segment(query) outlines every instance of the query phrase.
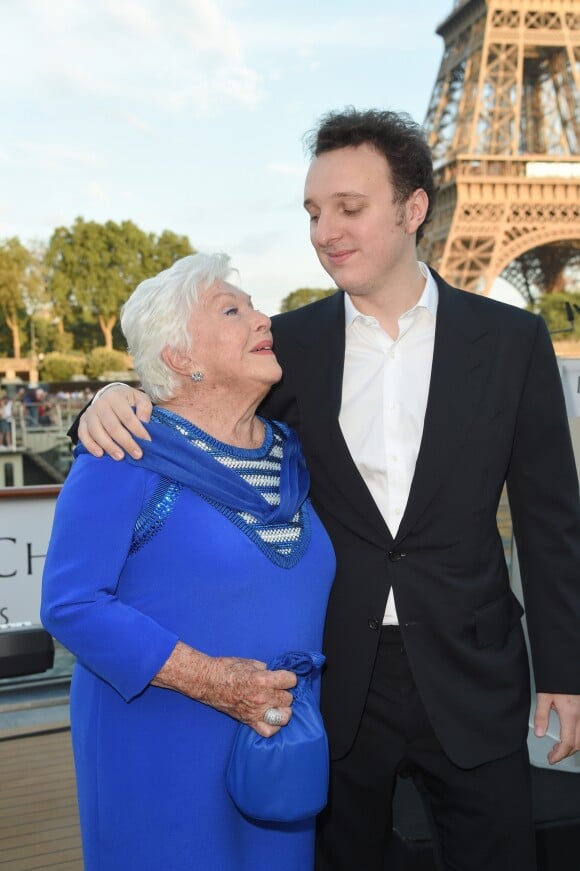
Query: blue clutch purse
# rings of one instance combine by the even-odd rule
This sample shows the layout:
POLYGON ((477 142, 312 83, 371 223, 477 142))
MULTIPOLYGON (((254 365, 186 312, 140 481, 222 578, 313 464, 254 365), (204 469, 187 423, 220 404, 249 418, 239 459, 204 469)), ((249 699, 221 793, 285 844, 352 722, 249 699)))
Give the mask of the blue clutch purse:
POLYGON ((239 724, 230 758, 226 778, 228 792, 240 811, 249 817, 264 821, 292 822, 315 816, 327 803, 329 773, 328 742, 320 711, 312 690, 312 681, 323 665, 326 657, 316 652, 289 652, 267 663, 270 670, 281 669, 295 672, 298 678, 297 684, 291 691, 293 695, 292 716, 288 724, 270 738, 261 737, 253 728, 244 724, 239 724))

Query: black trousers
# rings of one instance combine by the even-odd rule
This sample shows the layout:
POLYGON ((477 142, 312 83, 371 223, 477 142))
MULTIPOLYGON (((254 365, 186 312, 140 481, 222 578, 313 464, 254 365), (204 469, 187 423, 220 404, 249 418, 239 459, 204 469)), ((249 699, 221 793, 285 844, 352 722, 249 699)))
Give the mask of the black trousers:
POLYGON ((433 731, 415 686, 397 626, 382 629, 378 654, 364 715, 355 743, 348 755, 332 764, 329 805, 318 819, 316 871, 386 871, 385 856, 392 832, 392 800, 397 776, 409 776, 413 778, 422 796, 431 828, 437 867, 446 871, 536 871, 529 761, 526 746, 516 754, 467 770, 456 767, 444 753, 433 731))

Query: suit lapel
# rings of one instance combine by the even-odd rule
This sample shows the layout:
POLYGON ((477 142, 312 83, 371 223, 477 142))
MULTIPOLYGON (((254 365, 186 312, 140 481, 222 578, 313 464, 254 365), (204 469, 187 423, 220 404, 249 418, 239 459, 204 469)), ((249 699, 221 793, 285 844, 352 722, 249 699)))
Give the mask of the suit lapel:
POLYGON ((407 506, 396 537, 401 542, 427 507, 444 478, 454 454, 454 448, 468 427, 476 412, 488 370, 485 362, 492 356, 491 336, 486 327, 475 320, 469 307, 464 305, 463 291, 453 289, 435 274, 439 291, 439 297, 432 368, 424 426, 421 443, 407 506))
MULTIPOLYGON (((395 539, 401 542, 428 506, 447 473, 454 451, 475 415, 488 371, 487 361, 493 356, 492 337, 485 324, 478 323, 464 298, 466 292, 449 287, 435 272, 439 295, 432 370, 422 439, 407 506, 395 539)), ((344 497, 334 507, 338 519, 360 536, 382 547, 389 547, 394 541, 350 454, 338 422, 341 400, 345 345, 344 297, 341 291, 319 306, 306 325, 302 337, 295 340, 302 352, 292 365, 299 371, 300 392, 297 399, 305 429, 314 431, 312 443, 324 446, 315 461, 344 497), (340 504, 349 505, 348 516, 340 516, 340 504)))
POLYGON ((341 406, 345 348, 344 294, 339 292, 325 301, 318 311, 318 316, 309 321, 308 330, 300 341, 303 351, 299 361, 294 362, 302 369, 299 380, 302 385, 298 399, 301 419, 306 429, 315 429, 314 444, 323 445, 323 452, 317 458, 317 463, 325 475, 332 477, 332 485, 343 493, 344 500, 336 500, 335 513, 340 514, 340 504, 349 505, 348 516, 338 518, 360 536, 382 547, 392 541, 392 537, 350 454, 339 425, 339 415, 341 406))

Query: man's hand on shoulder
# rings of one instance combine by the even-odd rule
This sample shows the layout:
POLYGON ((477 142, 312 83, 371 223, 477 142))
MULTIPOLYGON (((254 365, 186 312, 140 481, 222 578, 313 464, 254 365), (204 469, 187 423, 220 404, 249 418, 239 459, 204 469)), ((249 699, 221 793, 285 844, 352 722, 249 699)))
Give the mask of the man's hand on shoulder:
POLYGON ((122 460, 125 451, 138 460, 142 455, 142 450, 131 436, 151 440, 141 421, 148 422, 152 411, 152 404, 148 396, 141 391, 123 384, 116 384, 111 386, 94 400, 81 417, 78 429, 78 437, 86 449, 96 457, 101 457, 105 453, 116 460, 122 460))
POLYGON ((547 730, 549 714, 552 709, 556 711, 560 720, 560 740, 554 745, 552 750, 547 756, 549 763, 553 765, 580 750, 580 695, 553 694, 547 693, 537 693, 537 699, 534 726, 534 732, 537 737, 543 737, 547 730))

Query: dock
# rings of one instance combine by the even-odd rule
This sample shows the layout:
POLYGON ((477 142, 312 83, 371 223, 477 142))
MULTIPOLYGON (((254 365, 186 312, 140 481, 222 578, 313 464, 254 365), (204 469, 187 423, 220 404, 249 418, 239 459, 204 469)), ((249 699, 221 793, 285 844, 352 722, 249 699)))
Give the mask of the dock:
MULTIPOLYGON (((56 667, 51 677, 0 682, 0 871, 83 871, 83 865, 70 730, 68 698, 70 665, 63 650, 59 648, 56 667)), ((577 871, 580 836, 580 775, 561 771, 532 768, 533 796, 539 871, 577 871)), ((385 862, 385 871, 435 871, 430 830, 427 818, 413 783, 407 779, 398 783, 394 806, 394 837, 385 862)))
POLYGON ((63 725, 43 731, 16 730, 7 735, 0 735, 0 871, 82 871, 83 867, 76 792, 69 727, 63 725))
POLYGON ((45 674, 0 681, 0 871, 83 871, 80 831, 71 741, 69 707, 70 677, 73 659, 61 646, 57 645, 54 668, 45 674))

